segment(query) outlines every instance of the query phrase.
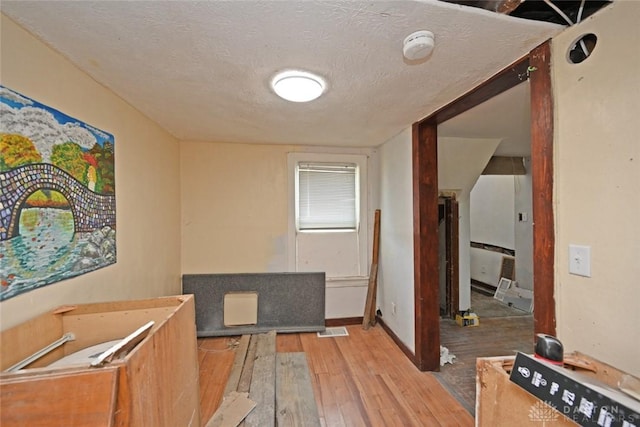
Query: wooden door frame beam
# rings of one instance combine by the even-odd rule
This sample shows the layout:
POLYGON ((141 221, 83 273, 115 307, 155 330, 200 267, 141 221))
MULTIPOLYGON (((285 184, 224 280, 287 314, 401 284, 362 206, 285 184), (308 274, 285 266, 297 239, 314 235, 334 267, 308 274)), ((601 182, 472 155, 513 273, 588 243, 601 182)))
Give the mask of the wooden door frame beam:
POLYGON ((425 122, 414 124, 412 141, 414 237, 414 298, 415 320, 415 356, 413 361, 420 370, 437 370, 440 360, 439 353, 440 339, 439 328, 422 327, 423 323, 439 325, 439 280, 438 267, 439 261, 438 222, 437 147, 437 124, 425 122), (432 348, 438 348, 438 353, 434 352, 432 348))
POLYGON ((531 78, 532 171, 533 187, 534 252, 536 260, 534 264, 534 314, 535 332, 555 333, 554 274, 554 232, 552 199, 553 177, 553 107, 550 72, 550 41, 547 41, 526 55, 475 88, 412 126, 414 241, 415 353, 413 362, 420 370, 439 371, 439 306, 438 239, 433 237, 438 235, 438 200, 437 129, 438 125, 531 78))
POLYGON ((459 310, 459 221, 458 204, 455 195, 445 199, 445 223, 447 271, 447 288, 448 296, 447 300, 448 304, 447 309, 450 318, 454 318, 459 310))
POLYGON ((554 126, 553 95, 551 79, 551 42, 547 41, 530 52, 531 130, 531 160, 533 195, 533 252, 534 260, 533 267, 534 289, 534 332, 556 336, 556 327, 554 286, 555 270, 555 238, 553 200, 553 142, 554 126))
POLYGON ((425 118, 418 122, 418 124, 427 123, 431 123, 440 124, 486 101, 527 80, 529 75, 529 55, 526 55, 499 72, 482 83, 425 118))

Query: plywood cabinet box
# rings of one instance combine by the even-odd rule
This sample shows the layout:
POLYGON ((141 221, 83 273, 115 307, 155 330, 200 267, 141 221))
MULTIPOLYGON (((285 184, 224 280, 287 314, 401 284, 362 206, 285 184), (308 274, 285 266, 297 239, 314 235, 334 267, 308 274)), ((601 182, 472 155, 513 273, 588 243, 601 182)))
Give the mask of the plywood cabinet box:
MULTIPOLYGON (((477 427, 495 426, 553 425, 553 427, 574 426, 580 425, 569 417, 575 417, 580 420, 580 413, 574 412, 578 407, 578 401, 566 417, 564 413, 550 407, 544 402, 510 380, 509 376, 514 364, 515 356, 477 358, 476 362, 476 414, 475 421, 477 427)), ((609 387, 616 389, 623 378, 630 376, 622 371, 605 363, 579 352, 573 352, 565 356, 565 360, 569 357, 581 363, 571 368, 588 379, 592 379, 604 384, 609 387)), ((621 425, 622 421, 614 423, 605 425, 621 425)))
POLYGON ((2 332, 0 344, 0 367, 3 371, 70 332, 74 334, 75 340, 68 342, 19 371, 0 373, 0 426, 152 426, 157 427, 200 426, 198 369, 194 298, 191 294, 150 299, 65 306, 2 332), (89 346, 125 337, 149 321, 155 322, 147 337, 123 358, 99 367, 90 367, 86 364, 58 368, 48 367, 53 362, 89 346))

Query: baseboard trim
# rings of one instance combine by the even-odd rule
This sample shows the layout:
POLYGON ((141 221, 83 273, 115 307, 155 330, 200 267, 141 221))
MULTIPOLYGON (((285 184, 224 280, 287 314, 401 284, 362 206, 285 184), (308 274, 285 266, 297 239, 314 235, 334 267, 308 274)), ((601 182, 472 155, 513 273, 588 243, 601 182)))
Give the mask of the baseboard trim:
POLYGON ((343 318, 325 319, 325 327, 334 327, 361 324, 363 323, 363 317, 349 317, 347 318, 343 318))
POLYGON ((382 318, 378 316, 376 316, 377 321, 383 329, 392 339, 395 343, 410 361, 419 369, 421 369, 416 362, 415 354, 407 347, 391 329, 387 326, 382 318))
POLYGON ((479 242, 470 242, 470 247, 500 253, 508 256, 515 257, 515 250, 498 246, 493 245, 479 242))
POLYGON ((478 280, 471 278, 471 290, 482 294, 488 296, 492 296, 495 294, 496 286, 478 280))
POLYGON ((494 289, 498 288, 495 285, 480 281, 480 280, 475 279, 471 278, 471 284, 473 284, 489 288, 489 287, 494 289))

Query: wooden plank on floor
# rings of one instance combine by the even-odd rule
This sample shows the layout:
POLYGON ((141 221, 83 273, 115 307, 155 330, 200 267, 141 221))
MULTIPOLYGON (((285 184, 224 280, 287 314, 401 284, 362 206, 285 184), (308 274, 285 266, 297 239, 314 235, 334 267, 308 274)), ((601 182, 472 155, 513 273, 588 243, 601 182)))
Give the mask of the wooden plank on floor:
POLYGON ((255 408, 256 404, 252 400, 248 399, 248 393, 240 393, 233 391, 226 395, 223 402, 210 420, 207 422, 206 427, 235 427, 255 408))
POLYGON ((225 384, 233 362, 234 354, 233 350, 227 347, 228 338, 212 341, 217 344, 208 349, 200 347, 199 352, 204 355, 199 365, 200 371, 200 378, 199 382, 201 411, 201 419, 206 420, 210 418, 222 401, 225 384))
POLYGON ((375 212, 372 262, 370 270, 368 287, 368 291, 365 304, 365 311, 363 317, 363 327, 365 330, 376 324, 376 305, 377 283, 378 268, 379 246, 380 224, 381 209, 377 209, 375 212))
POLYGON ((237 347, 235 350, 235 355, 233 364, 224 392, 224 397, 237 390, 240 380, 247 353, 248 348, 251 336, 249 335, 243 335, 240 339, 237 347))
POLYGON ((249 392, 252 377, 254 362, 255 362, 257 341, 258 341, 258 335, 251 335, 244 364, 242 370, 237 387, 237 392, 249 392))
POLYGON ((312 386, 311 379, 305 353, 299 352, 295 353, 278 353, 276 357, 276 418, 278 427, 320 427, 320 420, 312 386))
POLYGON ((249 394, 249 398, 255 402, 257 406, 247 417, 244 422, 245 427, 271 427, 275 426, 275 378, 276 334, 274 330, 268 333, 257 335, 256 352, 249 394))

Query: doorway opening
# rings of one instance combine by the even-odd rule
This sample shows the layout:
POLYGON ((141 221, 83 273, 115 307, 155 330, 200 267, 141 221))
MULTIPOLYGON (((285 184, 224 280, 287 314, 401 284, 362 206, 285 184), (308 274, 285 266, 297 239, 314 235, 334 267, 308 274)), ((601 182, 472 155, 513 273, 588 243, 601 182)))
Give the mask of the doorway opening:
POLYGON ((526 141, 522 141, 522 153, 528 156, 517 159, 525 166, 520 174, 515 174, 510 171, 503 173, 481 174, 471 191, 470 204, 470 253, 471 307, 477 310, 482 309, 476 301, 486 301, 479 295, 496 297, 493 305, 499 308, 503 305, 514 310, 488 310, 484 313, 477 313, 488 317, 502 317, 508 315, 530 314, 533 301, 533 226, 531 221, 532 199, 531 172, 528 159, 530 147, 530 139, 527 134, 526 141), (497 294, 500 282, 502 286, 500 295, 497 294))
POLYGON ((441 192, 438 202, 439 220, 438 224, 439 262, 440 317, 454 318, 459 311, 459 266, 458 247, 459 237, 458 204, 456 197, 455 192, 441 192))
POLYGON ((434 273, 439 269, 439 241, 433 238, 438 228, 438 125, 529 79, 531 87, 531 150, 532 190, 533 254, 536 261, 533 268, 534 305, 534 330, 529 340, 533 342, 535 333, 555 334, 554 269, 554 241, 553 208, 551 196, 553 187, 553 109, 550 67, 550 43, 546 42, 475 89, 421 121, 413 124, 414 206, 414 228, 421 231, 415 234, 414 242, 415 322, 415 351, 414 362, 419 369, 437 371, 440 367, 440 322, 439 275, 434 273))

